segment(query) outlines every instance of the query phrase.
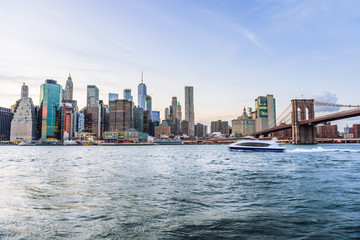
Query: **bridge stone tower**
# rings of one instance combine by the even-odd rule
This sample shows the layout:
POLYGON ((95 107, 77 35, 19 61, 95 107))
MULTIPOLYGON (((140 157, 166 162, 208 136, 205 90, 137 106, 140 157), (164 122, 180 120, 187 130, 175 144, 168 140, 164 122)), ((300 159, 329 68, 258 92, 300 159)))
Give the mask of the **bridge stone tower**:
POLYGON ((316 126, 311 124, 300 124, 301 121, 303 121, 315 118, 314 107, 314 99, 293 99, 292 102, 292 128, 293 144, 316 144, 316 126))

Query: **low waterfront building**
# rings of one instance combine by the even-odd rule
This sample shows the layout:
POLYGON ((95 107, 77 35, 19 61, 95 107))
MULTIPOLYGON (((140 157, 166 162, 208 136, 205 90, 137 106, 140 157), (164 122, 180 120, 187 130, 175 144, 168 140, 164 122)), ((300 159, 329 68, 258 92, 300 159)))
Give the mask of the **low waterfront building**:
POLYGON ((212 121, 211 124, 211 131, 212 133, 217 132, 219 132, 224 135, 227 136, 229 135, 229 130, 228 121, 223 121, 219 120, 217 121, 212 121))
POLYGON ((183 135, 187 135, 188 137, 189 132, 188 134, 189 128, 189 124, 188 120, 182 120, 181 123, 181 131, 183 135))
POLYGON ((134 129, 130 129, 129 131, 121 132, 106 132, 104 133, 104 137, 103 139, 105 143, 134 143, 147 142, 148 138, 148 135, 145 133, 138 131, 134 129))
POLYGON ((161 124, 163 125, 157 126, 155 128, 155 136, 153 137, 160 138, 160 136, 168 136, 166 137, 170 136, 171 132, 170 134, 170 126, 165 125, 161 124))
POLYGON ((321 138, 337 138, 338 136, 337 125, 335 125, 325 124, 327 125, 323 125, 317 126, 318 137, 321 138))
POLYGON ((254 132, 255 132, 255 120, 252 119, 248 114, 245 107, 244 106, 243 114, 244 115, 240 116, 236 119, 232 120, 232 133, 237 137, 245 136, 249 135, 254 132))
POLYGON ((195 136, 199 138, 202 138, 206 137, 206 126, 200 123, 197 123, 195 126, 195 136))
POLYGON ((360 124, 354 124, 352 128, 353 129, 352 133, 353 133, 354 138, 360 138, 360 124))

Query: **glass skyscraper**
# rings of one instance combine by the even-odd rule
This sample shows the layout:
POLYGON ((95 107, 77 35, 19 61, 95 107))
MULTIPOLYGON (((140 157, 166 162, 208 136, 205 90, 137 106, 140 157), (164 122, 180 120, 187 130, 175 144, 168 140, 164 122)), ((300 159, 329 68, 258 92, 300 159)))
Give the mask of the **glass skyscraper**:
POLYGON ((131 101, 132 102, 133 101, 133 97, 131 95, 131 89, 124 89, 124 100, 131 101))
POLYGON ((112 101, 118 100, 118 94, 116 93, 109 93, 109 104, 111 100, 112 101))
POLYGON ((60 111, 62 95, 62 87, 54 80, 47 79, 44 84, 41 85, 40 98, 40 103, 42 115, 41 130, 41 139, 44 140, 51 138, 59 139, 60 135, 60 128, 59 124, 60 120, 60 111))
POLYGON ((0 107, 0 141, 9 141, 10 139, 10 135, 11 121, 13 117, 13 112, 12 114, 11 109, 0 107))
POLYGON ((87 106, 90 107, 98 106, 99 98, 99 89, 94 85, 87 85, 87 106))
POLYGON ((138 106, 143 109, 146 109, 146 102, 147 90, 146 86, 143 82, 143 76, 142 74, 142 79, 140 84, 138 86, 138 106))

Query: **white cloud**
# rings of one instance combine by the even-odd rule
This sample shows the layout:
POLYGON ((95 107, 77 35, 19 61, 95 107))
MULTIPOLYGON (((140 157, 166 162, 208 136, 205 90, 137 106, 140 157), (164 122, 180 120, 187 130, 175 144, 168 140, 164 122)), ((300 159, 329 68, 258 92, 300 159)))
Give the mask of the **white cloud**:
MULTIPOLYGON (((328 92, 329 91, 324 91, 319 95, 314 97, 315 101, 323 103, 336 104, 337 104, 338 99, 336 95, 336 94, 328 92)), ((315 112, 319 113, 328 112, 336 112, 340 110, 340 107, 332 106, 315 105, 315 112)))

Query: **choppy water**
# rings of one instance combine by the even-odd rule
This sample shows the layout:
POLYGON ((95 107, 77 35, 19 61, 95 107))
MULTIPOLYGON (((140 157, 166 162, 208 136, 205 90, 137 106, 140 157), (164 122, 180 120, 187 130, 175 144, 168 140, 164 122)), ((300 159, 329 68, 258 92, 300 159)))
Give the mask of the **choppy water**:
POLYGON ((287 146, 286 153, 269 153, 229 152, 226 146, 217 145, 203 146, 189 146, 67 147, 36 147, 0 146, 0 238, 13 239, 236 239, 360 239, 360 145, 349 145, 287 146))

